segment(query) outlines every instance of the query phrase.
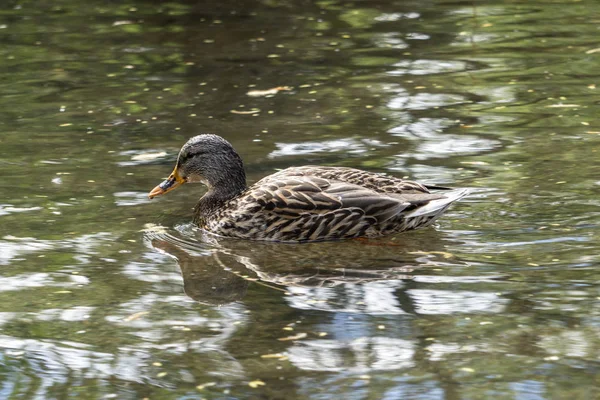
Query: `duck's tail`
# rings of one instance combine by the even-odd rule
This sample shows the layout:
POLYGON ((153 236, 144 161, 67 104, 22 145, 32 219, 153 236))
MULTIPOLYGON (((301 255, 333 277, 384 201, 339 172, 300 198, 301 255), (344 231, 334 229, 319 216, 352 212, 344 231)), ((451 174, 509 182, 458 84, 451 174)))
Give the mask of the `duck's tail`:
POLYGON ((469 189, 455 189, 450 191, 443 193, 443 197, 438 198, 430 201, 426 204, 411 211, 405 214, 405 218, 407 219, 416 217, 441 215, 452 203, 461 199, 469 194, 469 189))

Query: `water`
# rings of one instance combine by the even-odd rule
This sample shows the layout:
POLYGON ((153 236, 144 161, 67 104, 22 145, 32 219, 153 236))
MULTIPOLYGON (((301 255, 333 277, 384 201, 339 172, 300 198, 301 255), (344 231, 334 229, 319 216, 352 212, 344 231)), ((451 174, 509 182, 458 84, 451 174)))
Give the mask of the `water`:
POLYGON ((600 183, 598 106, 600 6, 596 1, 322 1, 120 2, 11 1, 0 8, 0 189, 0 398, 55 399, 77 398, 162 399, 485 399, 589 399, 599 397, 600 317, 599 261, 600 183), (185 187, 151 202, 145 194, 170 172, 178 149, 192 134, 216 132, 230 140, 244 158, 250 182, 286 166, 309 164, 352 166, 438 184, 471 188, 472 195, 451 208, 435 227, 379 240, 297 245, 240 242, 202 235, 188 223, 201 187, 185 187), (254 98, 247 92, 286 86, 292 89, 254 98))

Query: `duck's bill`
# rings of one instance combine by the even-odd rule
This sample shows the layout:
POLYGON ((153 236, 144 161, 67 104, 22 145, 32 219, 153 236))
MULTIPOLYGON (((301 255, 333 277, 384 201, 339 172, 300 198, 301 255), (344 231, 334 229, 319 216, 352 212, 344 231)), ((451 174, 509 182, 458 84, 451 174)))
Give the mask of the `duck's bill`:
POLYGON ((186 182, 178 173, 177 169, 175 169, 168 178, 149 192, 148 197, 151 199, 157 196, 165 194, 186 182))

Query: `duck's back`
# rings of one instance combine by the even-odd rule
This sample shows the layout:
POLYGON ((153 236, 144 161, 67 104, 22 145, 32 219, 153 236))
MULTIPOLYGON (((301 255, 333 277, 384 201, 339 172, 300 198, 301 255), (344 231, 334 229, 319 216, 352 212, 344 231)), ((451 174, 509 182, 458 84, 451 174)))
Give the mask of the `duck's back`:
POLYGON ((326 179, 332 181, 339 181, 357 185, 374 191, 380 193, 396 194, 409 193, 429 193, 427 187, 417 182, 366 171, 353 168, 341 167, 313 166, 301 166, 288 168, 266 177, 259 181, 258 184, 280 179, 283 177, 312 177, 326 179))
POLYGON ((451 191, 443 194, 431 194, 426 186, 418 183, 350 168, 307 166, 286 169, 264 178, 201 223, 205 229, 220 235, 252 239, 294 242, 327 240, 360 237, 374 237, 429 226, 454 201, 465 195, 465 191, 451 191))

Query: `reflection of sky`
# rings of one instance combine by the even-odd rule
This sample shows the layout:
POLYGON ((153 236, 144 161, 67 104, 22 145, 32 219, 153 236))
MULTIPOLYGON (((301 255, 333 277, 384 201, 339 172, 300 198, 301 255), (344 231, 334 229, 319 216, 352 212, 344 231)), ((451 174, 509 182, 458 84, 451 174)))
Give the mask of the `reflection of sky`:
POLYGON ((442 133, 445 128, 453 125, 453 122, 445 118, 420 118, 415 121, 409 122, 411 121, 404 122, 400 125, 389 129, 388 132, 395 136, 400 136, 407 139, 418 140, 431 136, 435 136, 436 133, 442 133))
POLYGON ((508 384, 514 393, 515 398, 521 398, 529 400, 541 400, 546 399, 546 387, 545 383, 533 380, 525 380, 518 382, 512 382, 508 384))
POLYGON ((115 354, 95 350, 92 346, 77 342, 64 341, 57 343, 47 340, 25 339, 17 338, 5 335, 0 335, 0 348, 9 354, 20 355, 27 354, 27 360, 37 372, 37 378, 41 379, 43 386, 50 386, 66 379, 82 378, 91 379, 95 378, 116 379, 133 382, 152 380, 149 369, 156 356, 152 350, 167 350, 171 355, 178 354, 184 355, 189 352, 203 352, 210 351, 210 364, 220 364, 221 376, 225 370, 227 375, 238 378, 244 376, 242 366, 226 353, 207 348, 201 342, 189 342, 172 345, 139 346, 133 347, 124 346, 119 348, 119 352, 115 354))
POLYGON ((17 238, 10 236, 5 236, 0 242, 0 265, 7 265, 15 258, 30 253, 38 252, 51 249, 54 244, 50 241, 43 241, 30 238, 17 238))
POLYGON ((453 94, 446 94, 418 93, 411 95, 406 90, 402 90, 397 92, 389 101, 387 107, 393 110, 424 110, 436 107, 441 107, 464 103, 466 100, 463 95, 453 94))
POLYGON ((335 140, 318 141, 297 143, 276 143, 277 149, 271 152, 268 157, 273 158, 285 156, 289 156, 311 154, 323 152, 331 152, 342 151, 353 154, 364 153, 367 149, 365 143, 352 139, 337 139, 335 140))
MULTIPOLYGON (((152 363, 163 352, 168 353, 170 357, 194 353, 221 375, 225 374, 239 379, 245 375, 243 368, 225 349, 227 343, 240 326, 231 321, 245 322, 247 318, 244 307, 237 302, 220 308, 209 317, 199 315, 192 300, 183 295, 167 297, 149 293, 119 305, 104 318, 105 323, 114 327, 104 329, 124 329, 143 340, 134 345, 119 346, 115 352, 107 352, 85 343, 87 325, 82 322, 94 317, 95 307, 79 306, 63 309, 49 309, 38 311, 34 319, 51 323, 62 321, 70 324, 79 323, 82 329, 80 333, 82 342, 40 339, 24 339, 7 335, 0 335, 0 350, 7 354, 26 358, 28 363, 39 372, 38 378, 50 386, 66 378, 87 378, 122 379, 126 381, 137 382, 150 376, 152 363), (181 340, 179 332, 184 329, 195 329, 205 332, 199 340, 181 340), (163 311, 165 306, 178 307, 176 314, 163 311), (146 312, 135 319, 130 317, 141 312, 146 312)), ((23 313, 0 313, 0 326, 9 322, 30 316, 23 313)))
POLYGON ((411 157, 420 160, 424 160, 434 158, 444 158, 450 155, 463 155, 480 153, 492 150, 499 145, 499 141, 483 138, 475 135, 443 133, 443 129, 451 125, 451 121, 446 119, 422 118, 413 122, 407 123, 401 125, 390 129, 388 132, 394 136, 399 136, 417 143, 416 148, 411 151, 411 157))
POLYGON ((54 321, 59 320, 68 322, 83 321, 89 318, 90 314, 94 309, 94 307, 84 306, 75 306, 75 307, 64 309, 48 309, 38 312, 35 318, 40 320, 47 321, 54 321))
POLYGON ((420 17, 420 13, 416 12, 408 12, 404 13, 397 12, 393 13, 384 13, 374 18, 376 21, 381 22, 391 22, 398 21, 404 19, 415 19, 420 17))
POLYGON ((0 216, 2 216, 14 213, 23 212, 34 211, 41 210, 41 207, 15 207, 9 204, 0 204, 0 216))
POLYGON ((34 253, 62 249, 64 248, 73 250, 73 258, 81 264, 87 264, 90 257, 93 253, 93 249, 105 242, 110 240, 111 235, 105 232, 95 233, 96 234, 82 235, 78 237, 61 240, 42 240, 29 237, 17 237, 8 235, 3 237, 0 241, 0 265, 8 265, 13 259, 34 253))
POLYGON ((295 366, 304 370, 329 371, 343 371, 353 373, 362 373, 374 370, 394 370, 412 367, 415 363, 412 359, 415 352, 414 345, 410 340, 381 336, 367 336, 348 341, 343 341, 323 339, 299 342, 295 343, 287 350, 290 360, 295 366))
POLYGON ((471 135, 456 135, 446 134, 436 140, 430 137, 428 142, 423 142, 417 146, 416 150, 412 155, 415 159, 422 160, 433 158, 443 158, 452 155, 463 155, 476 154, 491 150, 499 145, 498 141, 486 139, 471 135))
POLYGON ((115 198, 115 204, 118 206, 133 206, 150 202, 147 192, 123 191, 125 192, 116 192, 112 194, 115 198))
POLYGON ((493 41, 497 39, 502 39, 502 37, 496 34, 486 33, 470 33, 468 34, 460 35, 455 38, 455 41, 450 45, 452 46, 467 45, 471 46, 475 43, 489 42, 493 41))
MULTIPOLYGON (((406 314, 405 310, 408 305, 401 304, 397 292, 404 289, 404 283, 400 281, 377 281, 358 285, 354 284, 345 284, 330 288, 319 287, 313 288, 288 286, 287 290, 293 295, 285 297, 291 307, 304 310, 313 309, 332 312, 356 313, 372 315, 399 315, 406 314)), ((417 314, 442 314, 485 312, 497 313, 502 311, 507 300, 491 292, 484 292, 430 289, 410 289, 406 291, 414 305, 417 314)), ((443 283, 453 282, 452 277, 439 280, 443 283)), ((479 282, 478 277, 473 277, 471 282, 479 282)))
MULTIPOLYGON (((226 344, 239 328, 245 325, 248 317, 244 303, 232 303, 218 308, 205 315, 198 312, 197 304, 183 293, 182 277, 175 268, 165 268, 165 262, 172 264, 171 257, 155 252, 148 252, 134 262, 125 263, 122 267, 122 275, 147 285, 132 298, 125 295, 125 300, 115 303, 115 298, 107 298, 102 307, 76 304, 59 308, 54 297, 42 302, 42 307, 34 312, 0 312, 0 327, 5 328, 0 337, 0 358, 5 354, 19 358, 35 371, 42 387, 49 387, 70 379, 98 378, 153 383, 155 373, 151 364, 166 353, 169 357, 186 356, 194 352, 211 369, 238 379, 245 376, 244 368, 226 349, 226 344), (53 332, 58 328, 68 326, 75 331, 72 341, 48 339, 46 333, 42 333, 40 338, 22 338, 11 335, 13 324, 19 325, 25 321, 32 322, 40 332, 53 332), (105 331, 120 332, 116 341, 123 344, 115 348, 107 349, 98 343, 92 346, 87 343, 103 337, 101 333, 90 335, 92 329, 97 329, 99 323, 105 331), (187 338, 181 334, 188 331, 199 331, 200 335, 197 340, 187 338), (138 338, 136 342, 131 342, 132 337, 138 338), (164 292, 173 294, 165 296, 164 292)), ((80 266, 97 262, 100 258, 99 248, 116 239, 105 232, 58 240, 41 240, 23 237, 5 236, 0 240, 0 264, 13 262, 36 253, 68 250, 70 264, 57 271, 24 273, 0 276, 0 292, 15 291, 33 292, 37 288, 59 287, 52 296, 70 296, 80 290, 98 290, 93 278, 85 276, 77 270, 80 266)))
POLYGON ((401 36, 401 35, 395 32, 386 32, 373 35, 372 39, 375 44, 380 47, 383 47, 399 49, 404 49, 409 47, 405 40, 401 36))
POLYGON ((399 176, 418 177, 421 182, 439 184, 447 184, 450 186, 456 181, 455 176, 457 175, 457 171, 452 169, 440 166, 434 166, 422 164, 414 164, 406 165, 406 160, 398 157, 394 160, 394 164, 389 166, 387 170, 396 171, 399 176))
MULTIPOLYGON (((402 310, 398 293, 404 286, 403 282, 382 281, 358 285, 344 285, 331 288, 305 288, 287 287, 292 296, 285 297, 291 307, 303 309, 316 309, 332 313, 332 317, 328 322, 320 324, 318 329, 328 334, 322 339, 309 339, 295 342, 286 350, 290 360, 299 369, 315 371, 342 371, 350 373, 366 373, 379 370, 393 370, 414 367, 415 343, 413 339, 417 333, 413 324, 415 315, 409 314, 402 310)), ((403 292, 408 296, 403 300, 411 304, 417 314, 432 314, 447 315, 459 313, 502 313, 508 300, 490 292, 425 289, 410 289, 403 292)), ((442 359, 446 354, 467 351, 464 347, 452 343, 446 344, 433 342, 428 348, 429 358, 433 361, 442 359)), ((457 282, 478 282, 478 277, 456 277, 457 282)), ((453 279, 448 277, 441 282, 446 284, 453 279)), ((434 279, 424 279, 432 284, 434 279)))
POLYGON ((508 300, 501 298, 494 293, 488 292, 463 291, 453 290, 414 289, 406 291, 414 301, 417 313, 422 314, 439 314, 444 315, 458 313, 470 313, 481 312, 498 313, 503 311, 508 300))
POLYGON ((414 399, 427 400, 439 400, 447 398, 444 388, 437 387, 438 383, 433 381, 424 381, 426 382, 421 382, 417 385, 411 385, 404 382, 398 384, 394 387, 388 390, 382 395, 381 400, 414 399))
POLYGON ((347 284, 341 285, 334 288, 323 288, 289 287, 286 289, 294 295, 285 298, 291 306, 300 309, 313 309, 326 310, 331 312, 338 311, 369 314, 404 314, 396 297, 394 293, 405 285, 400 281, 384 281, 382 282, 369 282, 361 285, 347 284))
MULTIPOLYGON (((537 345, 545 350, 550 354, 564 355, 570 357, 585 357, 593 355, 593 345, 591 344, 583 331, 573 329, 561 332, 555 335, 546 335, 541 338, 537 345)), ((596 330, 597 337, 600 333, 600 326, 596 330)))
POLYGON ((167 152, 161 150, 144 149, 146 150, 132 150, 119 152, 119 156, 128 157, 129 160, 116 163, 120 166, 132 166, 148 164, 154 163, 156 160, 163 159, 167 156, 167 152))
POLYGON ((467 63, 463 61, 435 60, 404 60, 394 64, 391 69, 387 72, 390 75, 427 75, 452 72, 463 71, 467 69, 467 63))

